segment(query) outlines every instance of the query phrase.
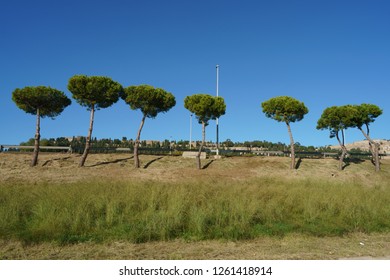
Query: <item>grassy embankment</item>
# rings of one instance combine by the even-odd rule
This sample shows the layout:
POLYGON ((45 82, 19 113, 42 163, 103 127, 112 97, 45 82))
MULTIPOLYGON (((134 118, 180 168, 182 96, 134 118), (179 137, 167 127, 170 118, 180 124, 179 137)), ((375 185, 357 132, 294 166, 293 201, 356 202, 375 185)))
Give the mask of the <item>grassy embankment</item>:
MULTIPOLYGON (((287 171, 288 159, 242 159, 250 162, 246 166, 254 166, 253 170, 236 170, 240 163, 236 163, 231 159, 225 159, 218 162, 214 162, 205 170, 193 172, 192 161, 183 161, 191 167, 191 174, 195 174, 193 179, 168 178, 142 179, 136 177, 151 170, 131 171, 135 180, 127 179, 123 180, 82 178, 74 182, 53 182, 53 179, 45 181, 7 180, 0 183, 0 239, 20 241, 28 243, 43 242, 54 242, 62 244, 88 241, 99 242, 107 242, 119 240, 137 243, 181 238, 187 240, 225 239, 230 240, 250 239, 263 236, 283 236, 291 233, 315 236, 339 236, 349 233, 373 233, 390 231, 390 190, 388 165, 384 166, 385 170, 379 175, 370 169, 366 171, 373 176, 370 180, 360 180, 355 173, 373 166, 351 166, 342 173, 336 170, 337 161, 314 161, 314 166, 308 161, 304 161, 300 167, 303 171, 287 171), (236 171, 253 175, 236 180, 229 176, 229 168, 236 171), (265 169, 257 169, 261 162, 273 165, 265 169), (314 173, 325 163, 331 166, 314 173), (333 176, 346 177, 339 180, 333 176)), ((164 174, 159 168, 170 168, 169 164, 178 159, 161 159, 148 168, 158 170, 157 174, 164 174)), ((109 171, 107 161, 99 172, 109 171)), ((47 172, 51 167, 46 166, 35 172, 47 172)), ((117 164, 121 161, 110 161, 117 164)))

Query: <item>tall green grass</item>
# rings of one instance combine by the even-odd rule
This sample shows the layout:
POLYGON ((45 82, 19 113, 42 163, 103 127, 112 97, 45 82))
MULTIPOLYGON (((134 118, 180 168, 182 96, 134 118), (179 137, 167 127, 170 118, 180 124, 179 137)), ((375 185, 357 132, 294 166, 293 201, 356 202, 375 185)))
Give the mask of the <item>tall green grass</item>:
POLYGON ((248 239, 264 235, 280 236, 290 233, 300 233, 318 236, 341 235, 353 232, 377 232, 390 230, 390 187, 383 183, 371 188, 355 184, 345 184, 314 180, 294 180, 266 178, 262 180, 253 180, 242 182, 221 183, 216 181, 176 183, 140 182, 91 182, 64 184, 10 185, 0 186, 0 239, 19 239, 25 242, 35 242, 52 241, 62 243, 93 241, 127 240, 131 242, 142 242, 180 238, 193 240, 214 239, 248 239))

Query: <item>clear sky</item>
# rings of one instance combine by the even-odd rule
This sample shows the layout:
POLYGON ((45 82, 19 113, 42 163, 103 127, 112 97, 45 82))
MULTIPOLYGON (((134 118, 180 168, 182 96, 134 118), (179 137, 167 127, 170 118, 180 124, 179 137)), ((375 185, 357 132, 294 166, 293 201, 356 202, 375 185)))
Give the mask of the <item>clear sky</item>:
MULTIPOLYGON (((17 144, 35 136, 35 118, 16 107, 10 98, 14 89, 29 86, 47 85, 61 90, 71 97, 66 85, 70 77, 77 74, 108 76, 125 86, 147 84, 165 89, 175 95, 178 104, 168 112, 146 121, 141 138, 157 140, 188 140, 190 132, 190 113, 184 108, 183 101, 186 96, 198 93, 216 94, 216 64, 220 64, 219 95, 224 97, 227 107, 226 115, 220 118, 220 141, 228 139, 233 141, 262 140, 289 143, 286 125, 266 118, 260 107, 260 103, 274 96, 287 95, 303 101, 310 111, 301 122, 292 124, 294 139, 304 145, 319 146, 336 143, 326 131, 316 131, 316 123, 324 108, 335 105, 372 103, 382 107, 383 113, 372 126, 371 133, 373 138, 390 139, 390 1, 370 0, 336 0, 239 0, 235 1, 209 0, 126 0, 7 1, 0 0, 0 144, 17 144)), ((110 107, 96 112, 93 136, 100 138, 135 138, 141 118, 140 111, 133 111, 122 100, 110 107)), ((42 138, 87 135, 90 112, 73 100, 72 105, 54 120, 44 118, 41 123, 42 138)), ((358 130, 347 130, 347 142, 362 140, 363 136, 358 130)), ((194 118, 192 140, 201 139, 201 127, 194 118)), ((215 142, 215 122, 211 122, 207 129, 207 139, 215 142)))

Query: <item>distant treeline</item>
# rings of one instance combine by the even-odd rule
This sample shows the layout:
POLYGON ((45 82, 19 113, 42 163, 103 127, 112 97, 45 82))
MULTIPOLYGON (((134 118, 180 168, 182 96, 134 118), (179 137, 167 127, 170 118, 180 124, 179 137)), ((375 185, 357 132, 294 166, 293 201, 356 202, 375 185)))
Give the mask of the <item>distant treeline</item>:
MULTIPOLYGON (((289 151, 290 147, 287 144, 279 142, 275 143, 267 141, 253 140, 255 141, 233 142, 230 138, 220 143, 220 149, 248 148, 248 150, 255 149, 260 149, 270 151, 289 151)), ((190 149, 189 140, 171 140, 166 139, 162 141, 157 141, 147 140, 141 141, 140 146, 143 148, 185 150, 190 149)), ((123 136, 122 139, 114 139, 108 138, 98 139, 95 137, 90 140, 94 148, 100 149, 104 148, 105 149, 128 148, 133 149, 134 145, 134 140, 123 136)), ((43 138, 39 141, 41 146, 62 146, 71 147, 74 149, 80 148, 85 146, 85 137, 80 136, 71 138, 62 137, 54 138, 43 138)), ((301 152, 338 152, 339 150, 333 149, 329 146, 316 147, 311 145, 307 146, 302 145, 296 141, 295 146, 296 151, 301 152)), ((34 138, 30 138, 28 141, 19 143, 22 146, 34 146, 34 138)), ((192 141, 192 148, 199 147, 201 141, 192 141)), ((210 148, 215 148, 215 142, 207 142, 206 146, 210 148)), ((363 152, 359 149, 351 149, 350 152, 363 152)))

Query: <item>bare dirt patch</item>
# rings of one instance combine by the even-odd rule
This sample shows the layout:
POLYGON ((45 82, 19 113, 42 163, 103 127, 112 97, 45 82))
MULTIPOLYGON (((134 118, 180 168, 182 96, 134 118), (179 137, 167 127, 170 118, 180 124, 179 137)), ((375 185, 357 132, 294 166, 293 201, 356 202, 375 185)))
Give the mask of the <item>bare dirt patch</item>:
POLYGON ((84 243, 63 246, 47 243, 25 246, 18 242, 0 241, 0 259, 92 259, 96 260, 103 259, 124 259, 145 260, 158 259, 165 260, 169 259, 180 260, 220 260, 227 259, 231 260, 242 259, 269 259, 273 260, 286 259, 315 259, 319 260, 336 259, 390 259, 390 234, 377 234, 371 235, 356 234, 344 237, 326 237, 322 238, 297 235, 293 235, 282 238, 265 237, 246 241, 208 241, 188 242, 180 240, 165 242, 153 242, 141 244, 133 244, 125 242, 116 242, 104 244, 84 243))

